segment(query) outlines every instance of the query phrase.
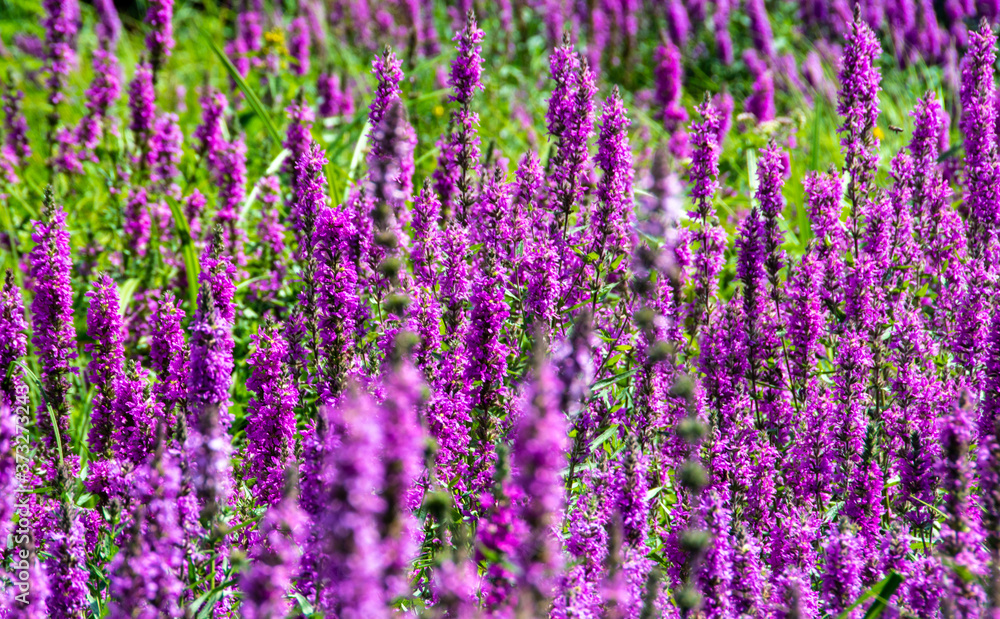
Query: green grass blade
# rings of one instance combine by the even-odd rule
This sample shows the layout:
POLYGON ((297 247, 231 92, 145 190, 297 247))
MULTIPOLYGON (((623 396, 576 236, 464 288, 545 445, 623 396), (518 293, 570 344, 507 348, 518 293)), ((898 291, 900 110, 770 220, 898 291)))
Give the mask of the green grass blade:
POLYGON ((269 134, 276 144, 281 145, 282 139, 276 127, 254 91, 250 89, 238 71, 223 50, 221 50, 212 38, 206 34, 206 39, 213 50, 223 64, 230 76, 244 94, 248 103, 254 112, 263 123, 269 134))
POLYGON ((169 205, 178 235, 182 245, 182 253, 184 261, 188 285, 188 293, 190 304, 190 315, 193 315, 197 307, 197 300, 198 278, 200 270, 200 264, 192 240, 186 216, 181 210, 176 200, 167 197, 166 201, 169 205))
POLYGON ((883 582, 882 587, 876 595, 875 600, 864 616, 864 619, 876 619, 881 616, 888 606, 888 601, 896 592, 900 587, 903 581, 903 577, 893 570, 883 582))

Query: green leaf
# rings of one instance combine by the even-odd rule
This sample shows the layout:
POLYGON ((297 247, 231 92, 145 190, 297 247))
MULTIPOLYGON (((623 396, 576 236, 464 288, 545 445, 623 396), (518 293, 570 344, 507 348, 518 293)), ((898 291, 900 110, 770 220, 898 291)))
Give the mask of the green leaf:
POLYGON ((635 374, 639 369, 634 369, 597 381, 593 386, 593 391, 598 392, 614 384, 635 374))
POLYGON ((190 304, 190 315, 193 315, 197 307, 198 276, 200 271, 200 264, 194 247, 191 240, 191 235, 186 216, 181 210, 177 201, 170 197, 166 197, 182 246, 182 254, 184 259, 188 285, 188 292, 190 304))
MULTIPOLYGON (((261 178, 261 180, 266 177, 274 174, 280 169, 281 165, 292 152, 283 148, 267 168, 261 178)), ((260 182, 258 181, 253 187, 250 193, 245 200, 239 215, 239 222, 245 221, 246 216, 255 200, 260 190, 260 182)))
POLYGON ((282 145, 282 139, 276 127, 264 108, 256 94, 246 83, 243 78, 225 53, 218 46, 211 36, 205 33, 205 37, 211 47, 223 64, 230 76, 244 94, 248 103, 254 112, 263 123, 268 132, 275 144, 282 145))
POLYGON ((292 594, 293 598, 297 601, 299 610, 306 616, 311 616, 314 612, 314 608, 310 601, 298 592, 292 594))
POLYGON ((591 449, 595 450, 608 440, 617 431, 619 426, 616 424, 611 426, 607 429, 591 443, 591 449))
POLYGON ((139 279, 135 278, 131 278, 124 283, 119 289, 120 304, 119 311, 120 316, 124 317, 127 309, 139 284, 139 279))
MULTIPOLYGON (((355 180, 355 175, 361 160, 363 152, 367 144, 367 138, 371 130, 371 123, 366 121, 356 142, 352 157, 348 171, 348 181, 355 180)), ((345 188, 344 198, 345 202, 348 198, 349 188, 345 188)))
POLYGON ((867 619, 875 619, 883 613, 889 600, 895 593, 903 581, 903 577, 893 570, 889 575, 866 591, 849 607, 839 615, 838 619, 848 619, 854 610, 872 598, 876 599, 864 616, 867 619))
POLYGON ((889 599, 894 595, 901 585, 903 581, 903 577, 893 570, 882 582, 882 587, 876 595, 876 599, 865 614, 863 619, 876 619, 881 616, 887 607, 889 599))

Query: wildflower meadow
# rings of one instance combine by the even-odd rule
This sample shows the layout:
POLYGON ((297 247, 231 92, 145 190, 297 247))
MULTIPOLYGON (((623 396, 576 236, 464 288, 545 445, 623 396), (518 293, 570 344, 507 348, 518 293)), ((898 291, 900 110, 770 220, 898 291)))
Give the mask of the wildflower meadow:
POLYGON ((0 452, 0 619, 198 618, 835 619, 1000 617, 1000 104, 996 75, 1000 2, 993 0, 458 0, 0 0, 0 452))

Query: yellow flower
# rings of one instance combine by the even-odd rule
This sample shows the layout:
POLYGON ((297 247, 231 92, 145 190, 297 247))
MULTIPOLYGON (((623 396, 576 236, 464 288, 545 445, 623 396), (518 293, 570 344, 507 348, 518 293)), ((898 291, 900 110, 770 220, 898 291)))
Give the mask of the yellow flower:
POLYGON ((277 28, 276 28, 269 31, 264 34, 265 50, 269 53, 274 53, 281 56, 285 56, 288 54, 285 41, 285 36, 283 31, 277 28))
POLYGON ((881 141, 882 140, 884 139, 884 133, 880 127, 879 126, 875 126, 873 130, 873 133, 874 137, 881 141))
POLYGON ((439 105, 437 105, 434 109, 433 111, 435 116, 439 117, 443 115, 445 110, 443 106, 439 105))

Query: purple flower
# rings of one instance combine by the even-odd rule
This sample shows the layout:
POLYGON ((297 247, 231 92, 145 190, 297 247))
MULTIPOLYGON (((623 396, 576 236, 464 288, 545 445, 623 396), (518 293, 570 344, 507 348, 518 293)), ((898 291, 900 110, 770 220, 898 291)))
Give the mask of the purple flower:
POLYGON ((725 65, 731 65, 734 59, 733 45, 731 35, 729 31, 730 13, 738 4, 731 0, 721 0, 715 4, 715 9, 712 18, 716 40, 716 52, 725 65))
POLYGON ((123 536, 122 548, 109 565, 111 580, 109 588, 109 617, 114 619, 149 618, 183 614, 181 607, 184 601, 185 587, 181 578, 186 570, 184 552, 187 532, 183 529, 182 480, 178 454, 171 451, 164 451, 161 445, 155 456, 132 472, 129 496, 132 512, 129 516, 130 523, 123 536))
POLYGON ((733 569, 734 554, 733 541, 730 534, 731 514, 727 506, 728 496, 712 491, 702 497, 702 504, 700 517, 704 533, 708 534, 709 540, 702 553, 695 578, 701 593, 706 617, 719 618, 731 616, 733 601, 731 597, 734 574, 733 569))
POLYGON ((385 511, 384 501, 378 492, 384 482, 385 468, 379 457, 379 446, 383 439, 377 419, 370 413, 377 406, 367 395, 352 394, 336 407, 327 411, 329 429, 323 462, 321 510, 314 519, 314 538, 307 551, 315 558, 319 609, 345 619, 384 616, 386 603, 381 582, 383 563, 377 517, 385 511))
POLYGON ((27 159, 32 153, 27 135, 28 131, 28 125, 22 109, 22 104, 24 93, 15 89, 12 83, 8 82, 5 86, 2 98, 4 117, 4 144, 16 157, 20 161, 27 159))
POLYGON ((85 345, 85 349, 91 356, 87 371, 87 378, 96 391, 91 404, 91 428, 89 434, 90 449, 95 454, 103 454, 109 450, 114 407, 117 399, 118 387, 124 368, 124 354, 123 345, 124 333, 119 306, 117 287, 109 275, 104 274, 94 283, 94 290, 85 293, 91 301, 87 319, 87 333, 94 341, 85 345))
POLYGON ((96 26, 97 33, 102 45, 107 49, 113 49, 119 38, 122 26, 114 0, 95 0, 94 7, 98 15, 98 23, 96 26))
MULTIPOLYGON (((681 0, 668 0, 666 7, 668 30, 671 43, 680 49, 686 45, 691 27, 691 21, 686 3, 681 0)), ((690 2, 688 5, 694 13, 694 17, 699 23, 705 19, 704 3, 690 2)))
MULTIPOLYGON (((103 135, 108 118, 109 107, 116 101, 120 93, 119 72, 116 57, 101 50, 96 50, 94 60, 95 79, 86 93, 88 113, 80 122, 73 135, 75 143, 81 151, 92 151, 97 148, 103 135)), ((97 153, 90 152, 88 159, 97 163, 97 153)), ((110 131, 117 136, 117 125, 111 125, 110 131)))
POLYGON ((262 206, 257 231, 259 245, 257 256, 263 265, 269 265, 269 278, 251 285, 253 289, 266 297, 270 293, 274 293, 281 289, 287 267, 283 260, 286 230, 278 204, 281 198, 280 179, 272 174, 261 179, 258 184, 258 199, 262 206))
POLYGON ((222 242, 230 257, 239 264, 243 264, 244 258, 242 242, 245 232, 237 224, 246 193, 247 173, 246 167, 247 151, 244 139, 240 136, 235 138, 227 147, 220 158, 220 173, 216 181, 219 187, 218 209, 215 216, 216 223, 222 228, 222 242))
MULTIPOLYGON (((846 611, 851 606, 861 593, 861 572, 863 551, 849 525, 841 521, 839 528, 835 525, 824 547, 824 561, 822 579, 821 599, 824 610, 830 615, 838 615, 846 611)), ((855 619, 860 616, 860 610, 855 609, 848 616, 855 619)))
POLYGON ((198 154, 206 160, 209 172, 214 175, 218 173, 220 160, 225 148, 225 143, 222 132, 227 101, 225 95, 209 91, 201 98, 202 114, 202 124, 194 129, 193 138, 198 144, 198 154))
POLYGON ((481 80, 482 72, 482 43, 485 33, 478 27, 474 14, 470 11, 467 17, 464 29, 455 35, 453 41, 457 42, 457 58, 451 63, 450 84, 453 90, 452 99, 464 107, 468 106, 476 90, 484 90, 481 80))
POLYGON ((297 75, 304 75, 309 72, 310 64, 309 60, 311 43, 309 29, 307 21, 304 17, 298 17, 293 19, 289 27, 289 44, 288 48, 291 59, 291 70, 297 75))
POLYGON ((565 417, 558 407, 561 384, 550 361, 542 359, 536 369, 533 383, 525 395, 522 415, 515 428, 512 457, 514 469, 513 482, 525 500, 519 507, 519 518, 528 528, 516 552, 516 561, 519 567, 519 583, 522 604, 531 604, 539 613, 546 609, 554 594, 562 568, 562 555, 556 535, 564 506, 564 485, 561 472, 566 463, 567 431, 565 417))
MULTIPOLYGON (((10 367, 27 355, 27 327, 21 290, 16 285, 12 271, 6 270, 3 286, 0 290, 0 349, 0 368, 8 368, 0 381, 0 407, 7 406, 13 411, 19 404, 23 404, 27 392, 22 369, 10 367)), ((7 522, 2 517, 0 522, 7 522)))
POLYGON ((150 358, 157 377, 153 390, 158 401, 162 406, 168 428, 172 427, 178 415, 182 415, 186 399, 187 374, 188 370, 187 363, 188 352, 186 348, 182 324, 185 314, 172 294, 168 293, 159 301, 153 319, 153 334, 150 345, 150 358))
POLYGON ((51 536, 47 541, 51 556, 45 564, 49 580, 50 594, 47 600, 47 609, 51 618, 68 618, 81 616, 88 606, 87 599, 88 589, 87 585, 88 577, 83 526, 76 507, 64 504, 59 506, 54 516, 57 521, 57 526, 47 533, 51 536))
POLYGON ((161 416, 161 408, 153 402, 148 381, 148 372, 144 370, 134 361, 129 361, 126 371, 119 379, 117 397, 111 422, 112 429, 113 451, 120 462, 129 462, 136 466, 143 463, 152 450, 156 429, 154 425, 161 416))
POLYGON ((135 75, 129 87, 129 106, 131 117, 129 128, 133 132, 135 145, 139 153, 147 153, 150 148, 150 142, 156 117, 155 104, 155 92, 153 86, 153 74, 149 63, 140 63, 136 68, 135 75))
POLYGON ((837 467, 837 476, 834 480, 841 492, 846 492, 849 481, 853 476, 852 471, 860 463, 865 432, 866 417, 865 412, 869 399, 867 380, 870 375, 872 363, 871 350, 857 329, 850 328, 841 336, 836 363, 838 372, 834 377, 834 403, 839 410, 835 412, 833 433, 837 467))
POLYGON ((859 543, 863 556, 872 557, 878 553, 878 545, 881 535, 881 523, 885 509, 885 500, 883 486, 884 473, 878 463, 874 432, 870 429, 866 436, 860 463, 853 471, 843 511, 854 523, 858 528, 859 543))
POLYGON ((820 339, 825 333, 826 315, 820 290, 823 285, 822 266, 817 259, 817 252, 814 247, 810 247, 789 275, 787 289, 788 307, 786 311, 788 336, 792 347, 788 354, 791 361, 791 379, 800 388, 804 388, 814 371, 817 358, 821 351, 820 339))
POLYGON ((439 223, 441 204, 436 194, 431 190, 429 181, 425 181, 424 186, 416 198, 413 205, 413 217, 412 221, 413 239, 410 250, 410 258, 413 264, 413 272, 416 285, 432 290, 438 279, 436 263, 440 256, 441 250, 441 234, 439 223))
POLYGON ((873 31, 860 17, 856 16, 848 33, 839 75, 841 86, 838 96, 837 110, 843 121, 838 129, 845 160, 844 166, 851 176, 849 194, 857 207, 872 188, 877 161, 878 140, 874 135, 878 114, 878 98, 881 76, 878 64, 881 49, 873 31))
POLYGON ((997 114, 994 102, 996 97, 993 70, 995 63, 996 37, 990 24, 984 21, 979 32, 970 32, 970 46, 962 62, 962 75, 961 92, 962 114, 960 126, 965 139, 965 165, 968 193, 965 199, 969 213, 970 236, 972 255, 978 259, 986 248, 988 237, 1000 221, 1000 211, 997 207, 998 193, 997 187, 998 171, 997 139, 996 130, 997 114))
POLYGON ((317 92, 321 101, 318 109, 320 116, 326 118, 340 116, 350 116, 354 110, 354 102, 346 83, 342 85, 340 76, 334 72, 319 74, 317 85, 317 92))
POLYGON ((298 174, 296 169, 303 157, 308 155, 313 143, 311 128, 315 118, 313 109, 300 100, 291 104, 285 109, 290 121, 283 146, 290 151, 290 155, 285 164, 285 171, 292 175, 292 188, 296 189, 298 174))
POLYGON ((292 589, 292 582, 298 572, 301 555, 301 543, 305 539, 308 522, 306 515, 300 510, 293 493, 287 493, 279 502, 268 509, 256 534, 258 539, 250 550, 251 568, 240 578, 240 587, 243 592, 243 600, 239 614, 250 619, 267 619, 286 616, 290 610, 287 595, 292 589))
POLYGON ((567 44, 556 48, 550 57, 550 75, 555 84, 546 115, 547 126, 550 134, 556 142, 556 150, 550 162, 549 183, 552 192, 549 207, 557 217, 555 224, 561 225, 585 194, 584 176, 588 157, 588 142, 593 129, 593 98, 596 91, 595 76, 586 63, 581 61, 571 45, 567 44))
POLYGON ((494 252, 488 249, 480 255, 474 279, 471 300, 472 308, 465 340, 465 347, 469 355, 469 363, 465 370, 465 381, 471 388, 471 405, 477 412, 476 419, 478 448, 469 454, 479 475, 479 489, 484 489, 491 475, 496 455, 492 439, 497 431, 497 408, 503 405, 506 393, 505 382, 507 371, 508 347, 502 336, 503 326, 510 312, 504 298, 505 276, 494 252))
POLYGON ((22 573, 26 573, 29 596, 18 598, 19 589, 13 587, 11 591, 5 594, 4 601, 9 604, 10 615, 11 619, 48 619, 52 616, 48 612, 47 602, 51 592, 49 584, 49 578, 38 557, 34 546, 23 545, 18 550, 26 553, 26 558, 23 559, 27 567, 22 573))
POLYGON ((634 234, 634 202, 632 192, 633 173, 631 152, 627 132, 629 123, 626 110, 616 88, 606 102, 602 113, 595 165, 602 170, 603 174, 596 188, 597 205, 591 217, 591 251, 597 254, 601 262, 597 267, 600 271, 606 262, 611 263, 608 279, 617 280, 624 275, 626 261, 619 258, 630 255, 634 234))
POLYGON ((80 26, 80 12, 77 0, 46 0, 42 3, 46 14, 42 20, 42 25, 45 30, 45 70, 48 76, 47 85, 49 89, 49 103, 55 108, 64 98, 63 88, 65 80, 76 67, 77 61, 76 47, 78 30, 80 26))
MULTIPOLYGON (((422 500, 422 489, 417 485, 424 470, 425 435, 420 423, 423 385, 419 373, 407 359, 391 359, 382 382, 385 397, 376 414, 382 429, 382 461, 385 467, 385 477, 380 495, 383 500, 384 511, 379 519, 386 595, 389 599, 408 594, 408 580, 410 567, 417 554, 416 540, 421 524, 415 516, 422 500)), ((407 354, 397 339, 397 350, 390 356, 397 357, 407 354)))
POLYGON ((694 271, 692 275, 694 282, 694 300, 689 311, 697 323, 708 322, 710 312, 709 303, 718 287, 718 276, 721 270, 726 246, 724 230, 718 224, 713 203, 715 194, 718 189, 719 161, 720 146, 718 142, 719 122, 718 112, 709 101, 697 108, 702 120, 693 124, 691 132, 693 148, 689 182, 694 209, 688 215, 698 223, 692 238, 695 244, 694 271))
POLYGON ((231 481, 229 426, 231 421, 228 409, 233 367, 233 343, 231 331, 233 317, 232 296, 234 289, 232 282, 233 268, 226 258, 204 258, 198 306, 190 327, 190 366, 187 388, 188 423, 191 429, 186 448, 194 460, 193 484, 207 512, 212 515, 216 502, 228 500, 231 481))
POLYGON ((464 224, 468 215, 468 209, 473 201, 472 183, 479 170, 480 162, 479 140, 476 130, 479 120, 477 114, 471 110, 471 100, 476 90, 484 90, 480 79, 482 69, 481 42, 485 34, 477 25, 474 16, 470 11, 466 27, 455 36, 458 54, 451 66, 450 85, 453 91, 452 100, 460 103, 460 108, 452 112, 450 131, 437 142, 440 150, 438 166, 433 175, 435 188, 442 202, 442 208, 446 218, 455 217, 464 224))
POLYGON ((170 57, 174 46, 173 29, 173 0, 151 0, 147 5, 146 22, 149 28, 146 38, 146 46, 150 51, 154 83, 163 62, 170 57))
MULTIPOLYGON (((970 446, 974 438, 973 407, 972 394, 961 388, 953 403, 951 411, 940 420, 940 457, 935 470, 945 497, 941 509, 946 517, 941 529, 938 551, 957 566, 961 566, 973 574, 982 574, 985 568, 981 550, 982 536, 980 526, 979 508, 974 504, 972 495, 974 472, 969 461, 970 446)), ((950 570, 945 579, 946 594, 962 616, 967 616, 970 611, 981 603, 982 591, 955 571, 950 570)))
POLYGON ((179 175, 178 165, 181 161, 183 136, 178 123, 178 118, 176 114, 167 113, 159 116, 156 121, 150 138, 147 159, 150 170, 150 179, 153 183, 157 183, 161 192, 174 198, 180 197, 180 188, 173 182, 179 175))
MULTIPOLYGON (((656 63, 655 72, 656 80, 655 99, 658 107, 656 114, 662 121, 667 132, 671 134, 671 153, 679 159, 687 154, 687 135, 682 126, 688 119, 688 114, 681 104, 682 72, 680 51, 671 42, 659 46, 656 51, 656 63)), ((675 0, 671 5, 681 4, 675 0)))
POLYGON ((776 114, 774 99, 774 88, 773 75, 770 70, 765 70, 758 74, 753 85, 752 93, 746 100, 744 104, 746 112, 756 117, 758 123, 770 121, 774 119, 776 114))
POLYGON ((766 147, 761 149, 758 164, 758 187, 755 197, 760 207, 764 224, 763 233, 766 256, 765 265, 769 280, 773 288, 777 288, 780 284, 778 280, 778 273, 785 264, 784 253, 780 248, 784 241, 784 234, 779 223, 784 209, 784 199, 782 195, 785 175, 785 154, 773 141, 766 147))
POLYGON ((56 420, 63 445, 68 442, 68 407, 69 373, 75 371, 70 364, 77 356, 73 315, 73 293, 71 283, 72 260, 70 253, 69 234, 66 227, 66 214, 61 205, 56 204, 50 190, 46 194, 42 221, 33 221, 32 239, 36 244, 29 255, 31 288, 35 295, 31 305, 33 336, 32 342, 37 352, 41 371, 40 376, 43 389, 43 399, 38 416, 37 424, 44 441, 52 449, 56 448, 55 431, 46 408, 51 407, 56 420))
POLYGON ((773 36, 770 22, 764 0, 749 0, 746 5, 746 10, 750 23, 749 28, 755 49, 767 58, 775 58, 775 53, 773 43, 773 36))
MULTIPOLYGON (((121 78, 117 58, 114 54, 104 48, 99 48, 94 51, 93 63, 94 79, 85 94, 87 113, 76 128, 74 137, 81 151, 92 151, 97 148, 104 133, 105 125, 111 123, 109 116, 110 107, 115 103, 120 95, 121 87, 120 82, 121 78)), ((97 158, 95 153, 89 152, 89 159, 96 162, 97 158)), ((112 123, 110 129, 116 135, 117 129, 112 123)))
POLYGON ((369 122, 373 128, 378 127, 391 103, 400 97, 401 93, 399 85, 404 76, 401 68, 402 62, 389 47, 386 47, 384 54, 380 56, 376 56, 372 63, 372 73, 376 76, 377 84, 369 110, 369 122))
POLYGON ((151 222, 146 189, 142 187, 136 187, 130 195, 125 208, 123 226, 125 248, 135 257, 145 257, 151 236, 151 222))
POLYGON ((377 234, 387 232, 394 232, 398 244, 402 239, 402 231, 398 225, 405 224, 408 211, 404 203, 412 198, 412 179, 414 168, 414 150, 416 146, 416 135, 406 116, 406 111, 398 96, 389 101, 374 132, 371 150, 368 157, 369 171, 365 186, 366 196, 375 202, 377 208, 373 214, 377 234), (378 209, 378 204, 390 207, 383 212, 378 209))
POLYGON ((358 275, 355 265, 350 259, 350 243, 355 231, 343 207, 323 208, 320 213, 313 242, 317 267, 315 278, 317 328, 320 352, 317 360, 320 378, 318 388, 321 402, 333 404, 343 391, 354 368, 354 323, 360 302, 357 289, 358 275))
POLYGON ((256 347, 246 362, 252 367, 252 373, 245 386, 251 394, 247 406, 247 466, 245 477, 255 479, 251 492, 258 502, 268 505, 277 505, 282 497, 286 470, 291 464, 294 444, 295 424, 294 409, 298 402, 298 394, 288 370, 288 345, 271 319, 267 319, 252 340, 256 347))

